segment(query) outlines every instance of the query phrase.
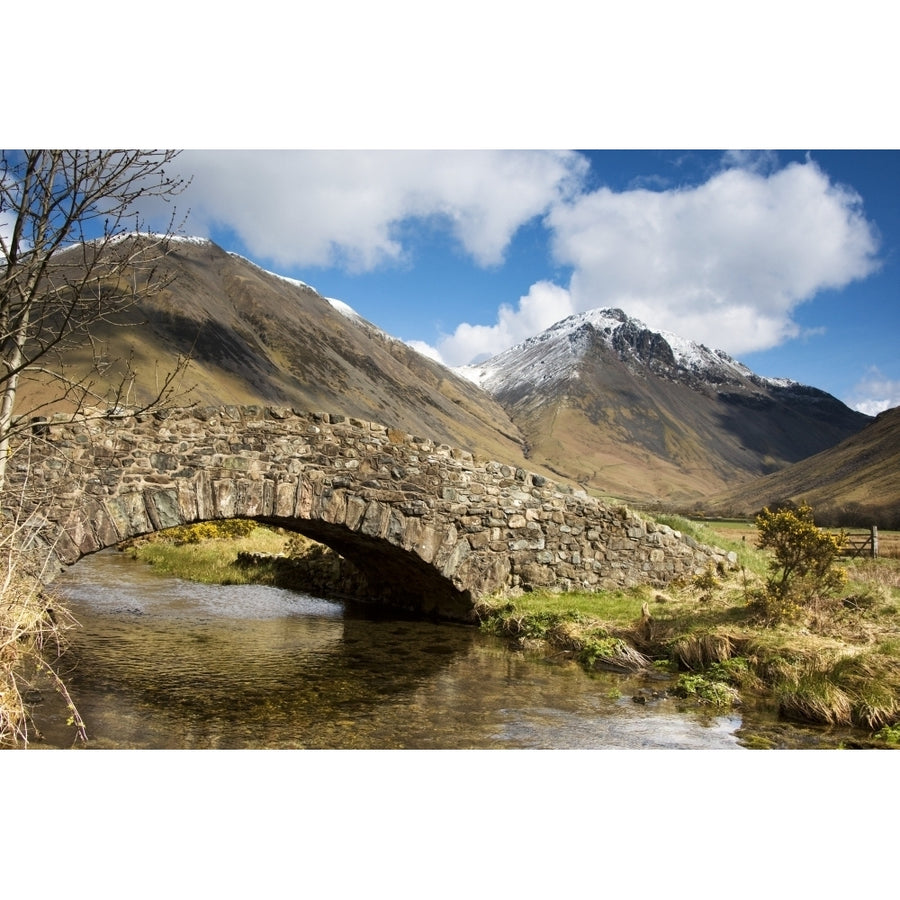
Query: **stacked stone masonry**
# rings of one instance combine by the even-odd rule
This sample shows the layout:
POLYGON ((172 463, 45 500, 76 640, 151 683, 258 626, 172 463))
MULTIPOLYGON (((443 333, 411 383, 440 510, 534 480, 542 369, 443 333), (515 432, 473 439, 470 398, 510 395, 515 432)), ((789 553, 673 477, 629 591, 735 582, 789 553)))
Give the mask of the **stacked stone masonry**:
POLYGON ((363 571, 378 599, 426 613, 467 619, 479 597, 539 588, 557 590, 614 588, 649 582, 660 584, 704 570, 709 564, 735 565, 735 555, 696 543, 668 527, 644 520, 624 506, 612 505, 513 465, 475 458, 470 453, 372 423, 336 415, 300 412, 281 407, 220 407, 174 411, 148 416, 35 422, 30 440, 16 452, 10 482, 29 480, 29 494, 43 497, 39 511, 56 537, 55 553, 63 564, 135 536, 197 521, 245 517, 295 530, 332 547, 363 571))

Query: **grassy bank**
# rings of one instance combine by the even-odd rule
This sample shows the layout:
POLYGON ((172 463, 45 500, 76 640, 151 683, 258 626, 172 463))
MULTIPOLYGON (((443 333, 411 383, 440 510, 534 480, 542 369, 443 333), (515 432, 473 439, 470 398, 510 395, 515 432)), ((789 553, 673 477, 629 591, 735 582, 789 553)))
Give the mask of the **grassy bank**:
POLYGON ((820 725, 849 726, 865 731, 885 747, 900 743, 900 559, 845 561, 849 577, 843 592, 828 605, 792 623, 763 624, 752 602, 765 577, 770 556, 757 550, 745 532, 730 537, 728 532, 670 516, 665 523, 701 541, 736 551, 740 568, 731 572, 712 571, 658 591, 645 586, 626 591, 574 594, 531 593, 512 600, 488 600, 478 605, 483 628, 509 639, 514 646, 577 658, 586 668, 619 671, 663 670, 673 675, 676 695, 714 706, 730 706, 749 696, 768 700, 784 719, 820 725))
POLYGON ((284 552, 288 537, 285 533, 259 526, 249 520, 230 520, 171 529, 131 541, 122 548, 134 558, 150 564, 158 573, 209 584, 224 584, 277 583, 273 566, 258 566, 251 569, 237 564, 238 555, 242 553, 265 554, 275 556, 284 552))
MULTIPOLYGON (((883 746, 900 746, 900 559, 844 561, 849 578, 842 592, 827 608, 818 608, 793 623, 763 624, 751 600, 765 579, 770 556, 756 549, 752 532, 725 524, 715 527, 669 516, 664 523, 706 544, 715 544, 738 553, 738 568, 729 572, 712 570, 661 590, 642 585, 629 590, 563 594, 537 591, 514 598, 489 598, 476 606, 482 628, 509 641, 511 646, 575 659, 588 670, 603 669, 622 672, 662 671, 674 678, 673 692, 693 702, 726 707, 752 697, 772 704, 784 718, 798 722, 859 728, 883 746)), ((239 566, 237 553, 299 553, 312 543, 243 522, 237 534, 185 530, 134 543, 129 552, 167 574, 215 583, 278 583, 278 568, 239 566)))

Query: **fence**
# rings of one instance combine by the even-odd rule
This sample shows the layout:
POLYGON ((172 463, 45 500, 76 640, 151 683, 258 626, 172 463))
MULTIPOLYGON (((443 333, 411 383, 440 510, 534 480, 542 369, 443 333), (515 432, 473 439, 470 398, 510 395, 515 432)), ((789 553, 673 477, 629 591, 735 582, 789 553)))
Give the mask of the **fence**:
POLYGON ((874 558, 878 558, 878 531, 877 526, 871 526, 869 533, 846 533, 845 538, 842 555, 854 558, 865 555, 874 558))

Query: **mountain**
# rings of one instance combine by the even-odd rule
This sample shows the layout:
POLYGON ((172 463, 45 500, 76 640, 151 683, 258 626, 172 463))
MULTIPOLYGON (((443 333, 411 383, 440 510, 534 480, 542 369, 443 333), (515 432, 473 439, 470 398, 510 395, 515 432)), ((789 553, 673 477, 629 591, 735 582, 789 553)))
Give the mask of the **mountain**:
MULTIPOLYGON (((72 375, 89 371, 91 357, 99 352, 107 361, 106 382, 114 382, 122 369, 117 361, 130 356, 139 375, 129 404, 144 402, 155 393, 158 377, 173 369, 180 354, 192 358, 176 405, 270 404, 337 413, 373 421, 516 464, 523 463, 523 438, 502 408, 471 383, 380 330, 337 301, 329 301, 306 284, 270 273, 205 239, 176 239, 155 274, 169 283, 162 291, 140 302, 127 316, 93 329, 92 340, 65 358, 72 375)), ((21 408, 31 408, 44 397, 57 396, 44 384, 32 381, 21 388, 21 408)), ((80 257, 78 249, 70 252, 74 270, 80 257)))
MULTIPOLYGON (((596 310, 573 316, 479 366, 452 371, 378 329, 340 301, 326 299, 307 284, 271 273, 205 239, 176 239, 157 271, 166 286, 115 321, 96 326, 89 341, 65 356, 69 374, 86 373, 98 355, 106 371, 96 384, 98 395, 121 378, 121 359, 130 358, 138 376, 123 405, 136 405, 154 396, 159 377, 174 368, 180 355, 191 358, 176 405, 270 404, 337 413, 380 423, 565 480, 632 503, 686 506, 777 470, 833 446, 861 430, 870 420, 824 392, 788 381, 761 378, 725 354, 665 333, 654 332, 617 309, 596 310)), ((19 409, 34 409, 38 401, 56 397, 40 379, 22 385, 19 409)), ((60 259, 76 274, 82 254, 76 249, 60 259)))
POLYGON ((832 446, 863 428, 871 420, 823 391, 793 382, 760 377, 727 355, 666 332, 656 332, 617 309, 599 309, 568 317, 545 331, 479 365, 456 370, 484 388, 507 412, 527 441, 529 459, 601 492, 643 503, 661 500, 682 503, 722 491, 738 483, 772 472, 832 446))
POLYGON ((880 414, 861 431, 835 446, 780 471, 710 499, 708 508, 711 513, 747 516, 755 514, 764 506, 773 506, 784 501, 807 502, 813 509, 818 523, 841 525, 875 524, 882 528, 900 529, 900 406, 880 414))

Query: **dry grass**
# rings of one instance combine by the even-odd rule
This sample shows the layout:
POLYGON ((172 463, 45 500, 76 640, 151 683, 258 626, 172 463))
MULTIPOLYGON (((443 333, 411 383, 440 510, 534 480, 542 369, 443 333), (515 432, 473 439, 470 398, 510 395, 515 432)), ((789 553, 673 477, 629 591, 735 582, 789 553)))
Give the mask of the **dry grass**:
POLYGON ((880 558, 878 559, 861 559, 851 560, 843 563, 851 580, 855 582, 873 587, 883 588, 893 592, 900 592, 900 558, 880 558))
POLYGON ((696 671, 705 669, 714 664, 726 661, 737 655, 734 638, 726 633, 702 632, 697 634, 686 635, 670 644, 670 651, 679 667, 691 671, 696 671))
POLYGON ((75 729, 75 740, 85 740, 84 725, 55 666, 65 647, 65 634, 75 623, 65 607, 45 589, 45 569, 51 557, 48 547, 41 540, 41 529, 20 512, 22 507, 13 496, 0 496, 3 510, 0 514, 0 747, 26 747, 35 733, 29 708, 47 685, 62 696, 69 710, 69 722, 75 729))
POLYGON ((29 708, 32 695, 40 696, 34 685, 47 682, 62 695, 70 712, 70 723, 76 730, 76 739, 85 739, 84 726, 54 665, 64 650, 64 634, 74 623, 64 608, 53 605, 40 583, 34 578, 17 571, 7 556, 3 563, 2 580, 0 587, 0 747, 27 746, 33 732, 29 708))

